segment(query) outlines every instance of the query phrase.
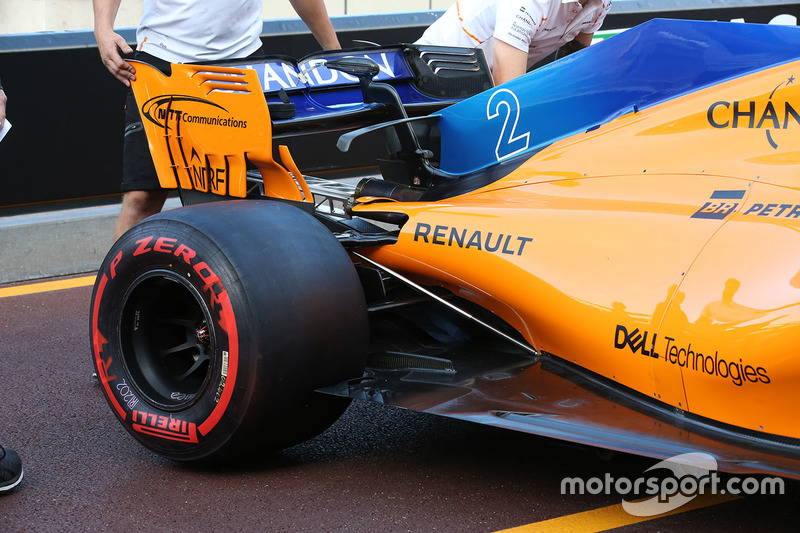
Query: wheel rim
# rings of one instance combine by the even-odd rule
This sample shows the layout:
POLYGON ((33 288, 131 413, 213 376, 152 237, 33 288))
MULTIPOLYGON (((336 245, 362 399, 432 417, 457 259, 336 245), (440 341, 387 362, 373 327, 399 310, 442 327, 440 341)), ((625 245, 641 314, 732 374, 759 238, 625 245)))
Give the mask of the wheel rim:
POLYGON ((126 295, 120 327, 120 334, 123 360, 132 381, 131 386, 137 390, 145 401, 163 410, 175 410, 184 409, 196 401, 207 384, 211 373, 216 342, 213 325, 208 307, 196 289, 175 273, 166 270, 147 273, 134 282, 126 295))

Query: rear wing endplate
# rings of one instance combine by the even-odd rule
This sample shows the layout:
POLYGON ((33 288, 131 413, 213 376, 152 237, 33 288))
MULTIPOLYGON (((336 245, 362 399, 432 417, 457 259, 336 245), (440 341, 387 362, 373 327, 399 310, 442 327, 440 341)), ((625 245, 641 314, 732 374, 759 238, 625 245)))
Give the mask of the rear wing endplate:
POLYGON ((298 201, 312 201, 308 188, 286 148, 281 146, 281 159, 294 175, 274 160, 272 150, 272 126, 265 98, 256 73, 251 70, 207 65, 172 64, 170 76, 145 63, 136 62, 136 79, 132 84, 160 184, 166 188, 179 188, 224 196, 245 197, 247 189, 247 161, 258 167, 264 182, 264 195, 298 201))

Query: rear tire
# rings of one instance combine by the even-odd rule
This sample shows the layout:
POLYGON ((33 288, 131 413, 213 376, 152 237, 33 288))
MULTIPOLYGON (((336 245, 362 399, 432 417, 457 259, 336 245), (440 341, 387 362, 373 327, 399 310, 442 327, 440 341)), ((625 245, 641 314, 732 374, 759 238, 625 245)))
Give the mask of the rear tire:
POLYGON ((270 201, 242 200, 185 207, 148 218, 121 237, 108 254, 98 274, 92 298, 91 334, 94 363, 105 395, 117 418, 140 443, 155 452, 175 460, 208 460, 283 448, 316 435, 336 420, 347 406, 347 400, 314 393, 314 389, 360 376, 364 370, 368 333, 364 296, 350 258, 330 232, 313 217, 292 206, 270 201))

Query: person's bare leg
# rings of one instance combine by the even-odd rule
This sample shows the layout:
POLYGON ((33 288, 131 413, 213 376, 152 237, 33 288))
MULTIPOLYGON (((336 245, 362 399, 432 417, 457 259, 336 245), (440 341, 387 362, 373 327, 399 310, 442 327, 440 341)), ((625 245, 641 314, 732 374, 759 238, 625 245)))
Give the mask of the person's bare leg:
POLYGON ((149 216, 160 212, 164 204, 168 194, 168 190, 151 190, 147 191, 129 191, 124 193, 123 197, 122 208, 117 221, 114 233, 114 239, 116 240, 126 231, 140 221, 149 216))

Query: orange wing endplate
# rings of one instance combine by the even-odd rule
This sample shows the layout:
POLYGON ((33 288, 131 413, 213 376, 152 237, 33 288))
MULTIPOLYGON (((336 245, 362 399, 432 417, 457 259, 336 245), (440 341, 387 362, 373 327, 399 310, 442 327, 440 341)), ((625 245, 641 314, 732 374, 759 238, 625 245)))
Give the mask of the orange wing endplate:
POLYGON ((291 162, 294 176, 272 158, 272 126, 267 105, 256 73, 252 70, 204 65, 172 64, 172 74, 167 76, 152 66, 137 62, 136 79, 132 84, 161 186, 243 198, 247 192, 247 160, 256 165, 263 179, 265 195, 297 201, 313 201, 309 196, 302 176, 291 162))

